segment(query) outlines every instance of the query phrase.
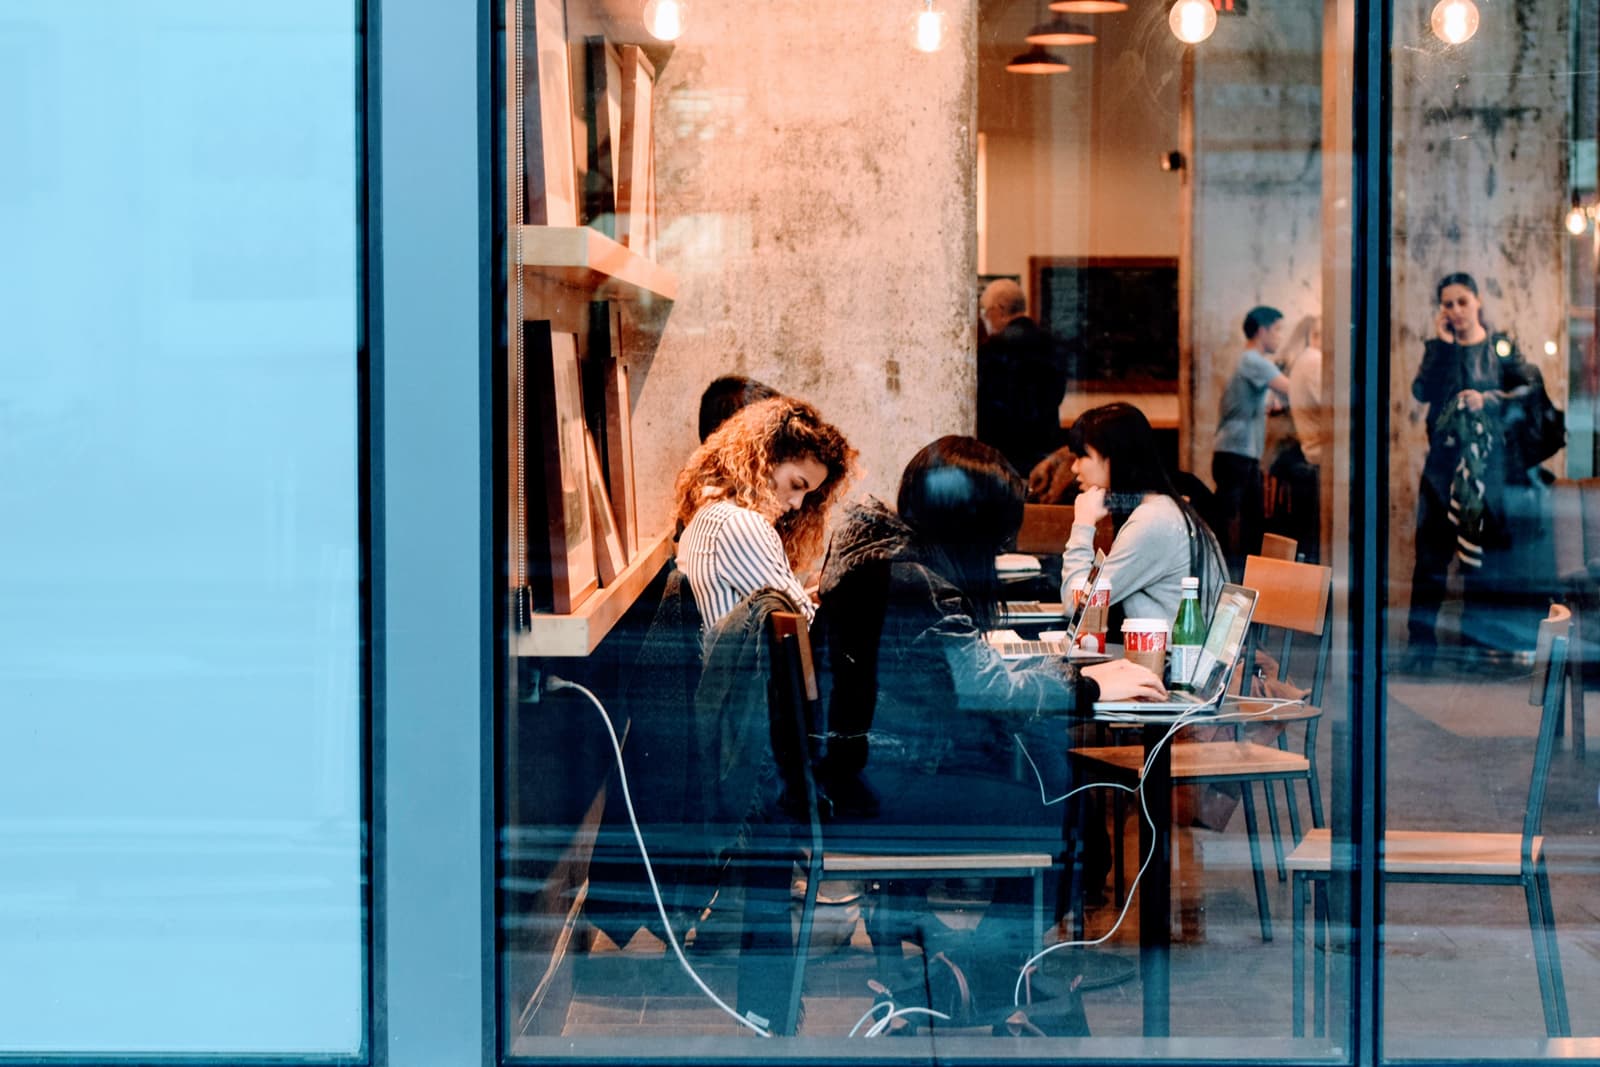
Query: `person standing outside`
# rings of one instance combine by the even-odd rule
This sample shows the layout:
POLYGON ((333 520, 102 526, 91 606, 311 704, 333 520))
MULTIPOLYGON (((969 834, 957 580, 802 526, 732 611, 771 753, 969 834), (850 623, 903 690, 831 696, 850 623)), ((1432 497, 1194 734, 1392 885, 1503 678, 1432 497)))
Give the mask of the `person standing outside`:
POLYGON ((1008 278, 989 283, 979 298, 979 314, 987 335, 977 353, 977 439, 999 450, 1018 472, 1027 472, 1062 443, 1059 407, 1066 388, 1066 369, 1053 336, 1027 316, 1026 300, 1020 285, 1008 278))
POLYGON ((1283 314, 1276 308, 1259 305, 1248 312, 1242 326, 1247 342, 1222 397, 1212 465, 1219 514, 1226 517, 1226 525, 1220 532, 1230 572, 1237 581, 1242 575, 1245 556, 1260 552, 1264 507, 1261 459, 1265 441, 1265 415, 1269 390, 1287 398, 1290 380, 1271 359, 1282 342, 1283 314))

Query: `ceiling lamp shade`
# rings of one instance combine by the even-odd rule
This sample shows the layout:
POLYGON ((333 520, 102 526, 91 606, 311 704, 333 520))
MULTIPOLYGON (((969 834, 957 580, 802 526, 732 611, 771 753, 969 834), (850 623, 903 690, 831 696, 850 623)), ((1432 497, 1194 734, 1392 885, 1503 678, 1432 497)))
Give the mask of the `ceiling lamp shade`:
POLYGON ((1049 6, 1050 11, 1078 14, 1094 14, 1122 12, 1128 10, 1129 5, 1121 0, 1054 0, 1049 6))
POLYGON ((1035 26, 1030 30, 1025 39, 1029 44, 1044 46, 1062 46, 1090 44, 1097 40, 1097 36, 1085 27, 1057 15, 1049 20, 1035 26))
POLYGON ((1023 74, 1036 74, 1043 75, 1067 72, 1072 68, 1057 55, 1038 45, 1028 51, 1012 58, 1005 67, 1008 72, 1023 74))

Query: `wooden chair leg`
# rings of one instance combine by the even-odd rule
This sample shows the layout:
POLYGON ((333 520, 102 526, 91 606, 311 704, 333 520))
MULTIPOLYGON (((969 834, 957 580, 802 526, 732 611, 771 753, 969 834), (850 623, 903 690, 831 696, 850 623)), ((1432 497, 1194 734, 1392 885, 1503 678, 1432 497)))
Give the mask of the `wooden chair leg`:
POLYGON ((817 856, 813 856, 808 866, 806 887, 794 951, 794 958, 787 1014, 788 1028, 783 1032, 791 1034, 797 1031, 801 1014, 801 1005, 806 965, 808 961, 818 893, 822 874, 822 866, 817 856))
POLYGON ((1259 835, 1252 790, 1247 782, 1241 784, 1241 799, 1251 857, 1252 872, 1257 900, 1261 932, 1263 941, 1270 942, 1273 936, 1271 927, 1270 910, 1260 846, 1259 835))
POLYGON ((1115 904, 1120 908, 1126 901, 1124 832, 1126 804, 1123 792, 1114 789, 1112 809, 1113 814, 1111 832, 1113 879, 1115 904))

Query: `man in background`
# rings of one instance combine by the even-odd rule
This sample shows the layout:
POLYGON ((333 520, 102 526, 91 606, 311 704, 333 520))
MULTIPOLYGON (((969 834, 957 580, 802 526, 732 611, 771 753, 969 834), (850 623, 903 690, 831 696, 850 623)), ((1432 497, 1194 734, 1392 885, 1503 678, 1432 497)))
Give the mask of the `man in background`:
POLYGON ((1233 580, 1241 579, 1245 557, 1260 551, 1264 509, 1264 496, 1261 460, 1265 442, 1265 420, 1268 391, 1287 397, 1291 382, 1271 358, 1282 342, 1283 314, 1275 308, 1260 305, 1248 311, 1242 327, 1247 342, 1222 397, 1212 465, 1219 516, 1225 520, 1223 527, 1215 531, 1221 540, 1233 580))
POLYGON ((1053 337, 1027 316, 1026 299, 1020 286, 1009 278, 991 282, 980 295, 979 314, 987 337, 977 352, 977 438, 1001 451, 1024 478, 1040 460, 1064 443, 1058 410, 1066 387, 1065 362, 1053 337))

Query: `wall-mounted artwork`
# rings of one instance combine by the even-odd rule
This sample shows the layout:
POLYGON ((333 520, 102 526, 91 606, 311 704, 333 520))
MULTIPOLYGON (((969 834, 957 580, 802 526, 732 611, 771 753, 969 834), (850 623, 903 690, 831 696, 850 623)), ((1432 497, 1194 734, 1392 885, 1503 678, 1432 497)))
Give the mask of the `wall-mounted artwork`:
POLYGON ((526 168, 526 221, 533 225, 572 226, 577 224, 576 172, 572 144, 572 101, 564 0, 528 0, 533 9, 532 25, 523 29, 532 37, 525 44, 526 54, 534 56, 534 62, 524 64, 524 98, 523 121, 526 168))
POLYGON ((601 586, 608 587, 614 583, 626 565, 627 561, 606 486, 605 475, 593 437, 586 431, 584 436, 587 461, 587 481, 590 509, 594 524, 596 558, 601 586))
POLYGON ((1030 307, 1041 326, 1051 331, 1060 342, 1068 360, 1069 388, 1108 382, 1121 389, 1158 391, 1176 389, 1179 366, 1178 327, 1178 261, 1173 257, 1029 257, 1030 307))
POLYGON ((631 249, 647 257, 653 255, 653 140, 652 119, 654 67, 639 47, 630 45, 621 48, 621 94, 616 208, 617 216, 617 239, 631 249))
POLYGON ((571 613, 596 589, 598 577, 591 510, 583 399, 575 336, 552 331, 548 322, 525 323, 530 392, 528 409, 540 429, 543 464, 545 531, 548 542, 548 573, 553 609, 561 613, 571 613))

